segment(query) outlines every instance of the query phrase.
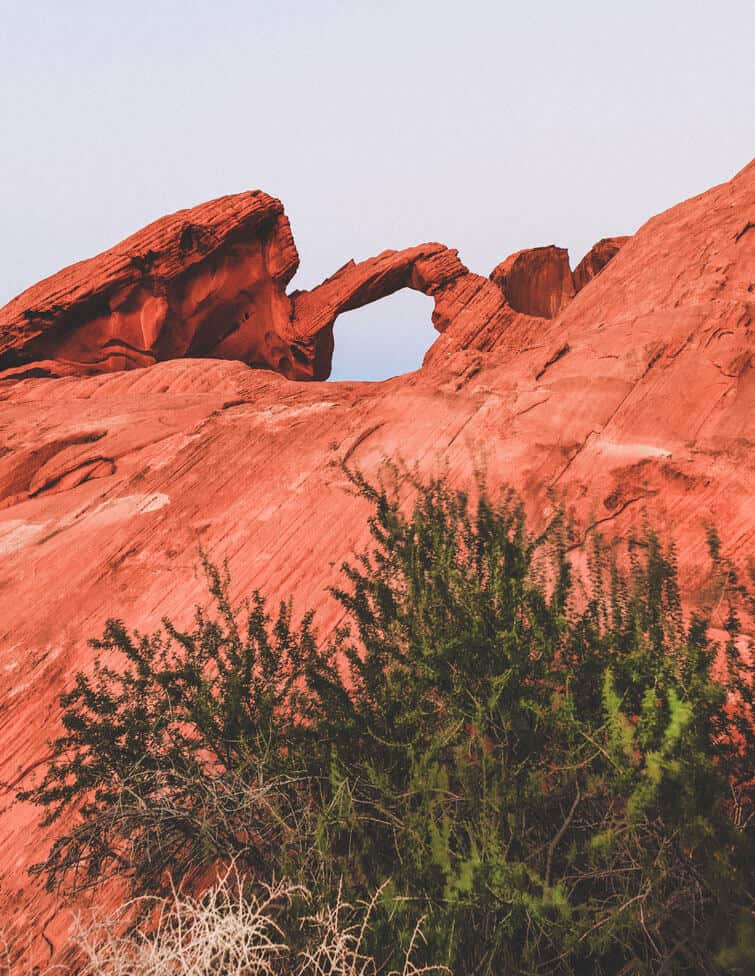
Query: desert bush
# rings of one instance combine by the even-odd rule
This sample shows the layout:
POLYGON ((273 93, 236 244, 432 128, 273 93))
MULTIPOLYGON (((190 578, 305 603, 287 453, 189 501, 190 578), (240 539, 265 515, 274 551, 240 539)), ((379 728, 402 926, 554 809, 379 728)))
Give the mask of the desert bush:
MULTIPOLYGON (((365 951, 366 934, 380 891, 367 902, 351 906, 338 891, 333 904, 321 905, 313 916, 305 914, 313 895, 303 887, 286 883, 248 885, 232 866, 198 897, 174 888, 167 897, 142 897, 125 905, 120 911, 99 921, 77 922, 74 941, 85 957, 81 976, 216 976, 220 973, 230 976, 362 976, 379 976, 376 960, 365 951), (301 911, 291 911, 295 903, 301 911)), ((416 945, 422 941, 421 926, 418 922, 400 968, 387 976, 443 976, 442 967, 417 967, 412 959, 416 945)))
POLYGON ((113 874, 129 874, 137 894, 157 890, 165 879, 179 884, 184 875, 219 860, 233 859, 263 873, 286 849, 294 852, 308 832, 303 821, 311 805, 307 796, 312 785, 299 764, 299 754, 316 735, 314 698, 304 693, 305 673, 314 673, 325 661, 311 630, 311 614, 293 628, 290 609, 283 603, 273 621, 260 594, 255 594, 239 613, 229 606, 227 577, 205 560, 203 564, 215 613, 211 617, 197 607, 191 631, 180 631, 165 619, 163 630, 151 635, 131 634, 119 620, 108 621, 103 638, 89 642, 98 653, 91 675, 78 674, 73 688, 61 697, 64 733, 54 744, 54 757, 41 784, 21 797, 32 799, 46 809, 44 824, 55 823, 72 804, 78 809, 77 823, 59 835, 41 869, 51 890, 64 881, 73 890, 100 883, 113 874))
POLYGON ((229 976, 277 976, 284 962, 290 964, 291 956, 282 924, 287 902, 303 893, 296 887, 281 883, 251 890, 230 870, 196 898, 174 887, 169 896, 137 899, 124 905, 120 912, 97 921, 76 924, 75 941, 86 959, 82 972, 88 976, 214 976, 220 972, 229 976), (134 915, 138 920, 137 925, 129 924, 134 915))
MULTIPOLYGON (((314 898, 304 887, 286 882, 250 884, 241 877, 233 863, 198 896, 173 886, 165 896, 141 896, 128 901, 112 914, 78 915, 74 921, 70 949, 80 961, 74 967, 79 976, 304 976, 378 976, 377 962, 364 949, 365 938, 380 892, 376 892, 369 901, 351 906, 338 891, 332 905, 320 904, 313 915, 306 914, 314 898)), ((0 938, 0 971, 7 976, 63 976, 72 972, 71 967, 53 964, 44 969, 18 962, 0 938)), ((447 971, 441 967, 417 967, 412 960, 415 948, 423 940, 419 921, 400 968, 387 976, 443 976, 447 971)))
POLYGON ((94 883, 107 872, 123 872, 139 886, 158 890, 168 871, 180 878, 232 857, 246 878, 271 885, 281 876, 309 889, 317 909, 374 900, 359 945, 378 973, 401 968, 411 945, 413 966, 448 965, 455 973, 738 973, 753 964, 753 657, 743 650, 737 606, 749 597, 712 541, 711 591, 726 612, 729 641, 720 649, 710 640, 705 613, 682 614, 674 550, 649 529, 622 549, 595 537, 585 592, 573 577, 568 528, 560 516, 538 537, 529 532, 522 508, 512 495, 468 497, 439 479, 413 481, 413 502, 400 503, 398 482, 372 483, 349 471, 354 490, 371 506, 369 547, 343 566, 343 583, 332 592, 350 622, 327 641, 317 640, 308 614, 297 627, 286 604, 271 618, 259 593, 239 612, 230 607, 227 578, 206 563, 215 613, 196 612, 193 630, 182 633, 169 621, 152 637, 131 635, 122 623, 110 622, 96 649, 107 654, 62 699, 65 732, 53 745, 54 758, 42 782, 24 792, 60 830, 47 859, 36 868, 51 886, 94 883), (419 916, 425 938, 415 939, 419 916))

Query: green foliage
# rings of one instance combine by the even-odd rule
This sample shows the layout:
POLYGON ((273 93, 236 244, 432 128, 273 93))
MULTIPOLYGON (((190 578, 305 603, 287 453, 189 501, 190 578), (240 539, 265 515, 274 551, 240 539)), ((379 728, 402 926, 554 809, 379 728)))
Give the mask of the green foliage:
POLYGON ((364 944, 386 970, 399 965, 422 915, 424 961, 464 974, 583 973, 746 973, 753 965, 753 674, 742 647, 737 608, 748 593, 722 566, 720 546, 712 542, 718 606, 730 599, 728 644, 719 650, 708 637, 705 617, 683 617, 673 551, 649 531, 629 544, 627 558, 598 538, 591 551, 588 597, 574 591, 566 527, 560 517, 538 538, 528 532, 522 508, 511 494, 494 501, 482 488, 474 501, 441 480, 413 481, 413 501, 400 503, 397 483, 375 485, 349 470, 352 486, 370 505, 371 546, 343 566, 343 584, 332 592, 349 622, 327 642, 315 639, 309 615, 295 628, 287 605, 271 619, 259 594, 242 612, 230 607, 227 579, 205 564, 217 613, 196 612, 193 630, 181 633, 169 622, 153 637, 132 635, 118 622, 109 622, 92 676, 78 675, 74 689, 62 697, 65 730, 43 782, 26 793, 62 831, 39 870, 50 885, 95 883, 107 871, 125 872, 136 885, 154 891, 163 881, 233 857, 240 868, 262 882, 284 875, 309 887, 325 904, 337 894, 356 904, 380 889, 364 944))
POLYGON ((322 659, 311 629, 311 614, 293 628, 289 606, 282 604, 273 620, 257 592, 239 614, 228 603, 228 579, 205 560, 204 567, 215 612, 211 617, 197 607, 192 630, 182 632, 165 619, 162 630, 150 636, 130 633, 119 620, 108 621, 103 638, 89 643, 98 652, 91 675, 77 674, 74 688, 61 697, 64 733, 54 744, 52 760, 41 783, 20 798, 33 800, 45 809, 44 825, 58 822, 72 804, 79 814, 73 827, 60 833, 41 869, 50 889, 66 881, 75 888, 99 883, 111 873, 128 873, 139 891, 158 890, 168 868, 174 878, 218 859, 241 857, 251 867, 262 868, 286 846, 297 846, 296 820, 309 785, 295 764, 296 746, 315 734, 310 725, 316 703, 303 692, 306 671, 315 674, 322 659))

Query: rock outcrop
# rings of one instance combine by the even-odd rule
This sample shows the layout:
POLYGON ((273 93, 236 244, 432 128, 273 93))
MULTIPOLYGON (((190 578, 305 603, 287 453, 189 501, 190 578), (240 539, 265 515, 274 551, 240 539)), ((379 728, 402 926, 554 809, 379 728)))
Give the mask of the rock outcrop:
POLYGON ((602 239, 593 246, 574 269, 572 278, 575 292, 579 291, 607 265, 616 255, 622 246, 630 239, 626 236, 616 236, 602 239))
POLYGON ((555 317, 574 297, 575 289, 569 262, 568 251, 551 245, 516 252, 499 264, 490 275, 491 279, 500 286, 508 302, 513 309, 534 316, 550 319, 555 317))
MULTIPOLYGON (((292 380, 323 380, 330 375, 333 349, 333 325, 338 315, 409 287, 434 298, 433 323, 442 334, 454 323, 461 348, 493 349, 515 312, 552 319, 575 294, 566 250, 551 246, 518 252, 496 268, 489 280, 467 271, 456 251, 434 242, 399 251, 387 251, 357 264, 351 261, 315 289, 287 294, 286 289, 300 262, 281 202, 259 191, 223 197, 160 219, 102 254, 69 267, 33 286, 0 310, 0 380, 81 375, 134 369, 177 358, 235 359, 254 367, 269 368, 292 380)), ((584 279, 615 254, 604 246, 581 273, 584 279)))
MULTIPOLYGON (((285 297, 283 287, 295 266, 295 252, 282 213, 266 198, 250 195, 247 206, 264 210, 270 223, 244 224, 239 265, 259 269, 257 308, 269 309, 282 354, 296 342, 307 352, 299 374, 308 378, 325 373, 328 331, 338 313, 407 286, 433 295, 438 336, 421 370, 381 383, 298 383, 287 380, 257 317, 250 312, 248 329, 216 341, 198 324, 189 338, 169 316, 158 331, 179 357, 144 368, 52 379, 29 376, 36 355, 68 366, 85 358, 70 345, 77 330, 93 361, 99 356, 80 319, 52 319, 55 309, 87 295, 148 288, 116 254, 88 285, 74 268, 69 286, 44 284, 19 309, 4 347, 28 358, 0 384, 0 709, 0 777, 8 797, 40 767, 59 720, 58 695, 92 658, 86 643, 113 614, 146 631, 167 614, 182 624, 206 593, 196 568, 200 546, 216 561, 228 560, 237 597, 258 587, 273 598, 295 596, 297 611, 314 606, 322 631, 339 622, 328 592, 343 558, 365 541, 364 508, 345 488, 336 460, 346 458, 372 476, 386 456, 402 455, 428 472, 441 462, 460 485, 484 462, 490 484, 507 483, 519 490, 536 525, 548 517, 554 494, 564 499, 575 519, 575 547, 598 531, 623 534, 648 515, 676 537, 685 592, 705 592, 706 524, 718 525, 724 556, 743 569, 755 546, 755 372, 753 368, 755 301, 755 168, 754 162, 730 181, 651 219, 596 276, 600 253, 585 266, 592 277, 553 318, 516 310, 495 281, 466 271, 454 251, 432 244, 346 266, 317 288, 285 297), (229 357, 244 337, 244 359, 279 369, 284 375, 219 358, 189 358, 202 353, 229 357), (24 307, 51 314, 23 317, 24 307)), ((50 838, 38 829, 36 810, 3 803, 0 815, 0 917, 10 938, 21 944, 34 932, 43 962, 63 944, 70 916, 26 874, 50 838)), ((197 256, 196 293, 184 287, 192 271, 166 257, 159 279, 175 283, 193 323, 212 321, 213 301, 236 303, 246 289, 215 253, 227 276, 207 274, 212 258, 197 256)), ((547 309, 523 283, 517 301, 540 313, 547 309)), ((98 892, 101 908, 113 896, 98 892)))
POLYGON ((229 196, 162 218, 102 254, 69 267, 33 286, 0 311, 0 367, 18 376, 52 376, 113 371, 148 366, 158 361, 186 357, 238 358, 252 365, 266 366, 294 379, 313 378, 314 350, 300 348, 290 330, 290 306, 285 290, 298 266, 298 255, 281 202, 258 191, 229 196))

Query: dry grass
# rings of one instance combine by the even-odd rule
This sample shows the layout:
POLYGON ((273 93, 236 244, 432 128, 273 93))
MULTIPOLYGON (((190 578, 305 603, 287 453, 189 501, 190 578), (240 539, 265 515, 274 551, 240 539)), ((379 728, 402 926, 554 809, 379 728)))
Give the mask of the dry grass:
POLYGON ((116 916, 84 926, 79 920, 76 941, 88 961, 83 971, 88 976, 214 976, 279 976, 289 952, 284 933, 277 920, 281 908, 299 889, 283 883, 261 889, 259 894, 246 892, 239 876, 229 873, 198 898, 174 889, 170 898, 130 902, 116 916), (124 921, 137 913, 147 918, 146 923, 123 933, 124 921))
MULTIPOLYGON (((294 898, 310 900, 310 893, 304 888, 284 882, 250 891, 233 867, 198 898, 175 888, 168 898, 131 900, 112 916, 85 922, 78 917, 74 927, 74 943, 82 958, 79 976, 439 976, 450 972, 443 967, 417 967, 412 960, 422 936, 420 922, 416 926, 401 972, 386 973, 363 948, 370 921, 383 889, 378 890, 369 902, 351 906, 339 892, 335 902, 298 922, 291 922, 287 910, 294 898)), ((43 971, 13 961, 10 951, 0 938, 0 976, 59 976, 71 970, 55 965, 43 971)))
MULTIPOLYGON (((299 965, 295 970, 296 976, 380 976, 375 959, 363 952, 364 939, 369 927, 370 918, 385 886, 375 893, 370 901, 359 905, 359 911, 355 912, 352 906, 343 900, 340 888, 335 904, 327 907, 305 920, 314 930, 315 935, 312 946, 299 953, 299 965)), ((403 971, 391 973, 387 976, 428 976, 432 974, 451 973, 444 967, 431 966, 419 967, 415 966, 412 959, 417 942, 422 938, 420 919, 416 926, 404 960, 403 971)))

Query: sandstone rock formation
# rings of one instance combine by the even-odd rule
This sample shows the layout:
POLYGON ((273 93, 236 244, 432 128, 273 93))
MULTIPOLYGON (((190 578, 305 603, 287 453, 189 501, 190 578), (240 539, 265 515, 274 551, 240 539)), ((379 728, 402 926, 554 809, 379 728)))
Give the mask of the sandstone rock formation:
POLYGON ((314 350, 300 348, 291 332, 289 303, 284 290, 298 267, 298 256, 288 222, 280 202, 258 191, 225 197, 158 220, 102 254, 67 268, 23 292, 0 312, 0 366, 18 376, 53 376, 111 371, 145 366, 167 359, 204 356, 243 360, 250 364, 267 366, 295 379, 312 378, 314 350))
MULTIPOLYGON (((331 371, 334 321, 339 314, 377 300, 407 286, 434 298, 433 322, 440 333, 455 323, 461 347, 490 350, 504 333, 513 311, 552 319, 576 293, 566 250, 551 246, 518 252, 493 270, 490 281, 467 270, 455 251, 435 242, 381 254, 356 265, 352 260, 314 290, 285 294, 300 261, 281 203, 258 190, 221 198, 158 220, 104 253, 64 269, 24 292, 0 310, 0 380, 86 374, 139 368, 170 359, 204 357, 240 360, 251 366, 270 368, 293 380, 326 379, 331 371)), ((583 260, 580 281, 596 273, 616 252, 602 242, 583 260)))
POLYGON ((575 293, 568 253, 565 249, 551 246, 534 248, 514 253, 494 269, 489 277, 500 286, 512 308, 530 315, 552 319, 570 302, 575 293))
POLYGON ((620 249, 630 238, 624 236, 604 238, 597 242, 583 258, 574 270, 572 278, 575 292, 579 291, 606 266, 611 259, 617 254, 620 249))
MULTIPOLYGON (((258 587, 274 598, 294 594, 298 610, 313 606, 323 631, 339 622, 327 590, 343 557, 365 540, 363 505, 344 491, 343 476, 331 462, 345 457, 373 475, 385 456, 400 454, 428 471, 441 462, 458 483, 471 481, 476 464, 486 463, 489 482, 516 486, 536 523, 548 517, 553 495, 563 497, 576 519, 575 547, 597 531, 625 533, 646 515, 675 534, 686 590, 704 592, 705 524, 717 524, 726 556, 742 568, 755 544, 755 371, 752 364, 755 297, 755 162, 733 179, 652 219, 552 318, 516 310, 493 280, 467 272, 453 251, 431 244, 347 266, 314 290, 285 297, 282 289, 295 265, 295 252, 282 213, 263 196, 248 196, 249 216, 232 269, 209 251, 189 268, 166 256, 156 277, 195 323, 212 322, 214 301, 238 308, 247 266, 256 273, 255 307, 276 310, 276 353, 263 317, 250 313, 249 326, 215 343, 208 325, 181 332, 181 318, 166 314, 150 349, 171 349, 180 357, 141 369, 49 379, 8 375, 0 385, 0 705, 0 777, 8 797, 45 760, 45 744, 60 717, 56 697, 91 659, 87 642, 113 613, 144 631, 166 614, 183 623, 206 592, 196 568, 200 544, 216 562, 228 558, 237 596, 258 587), (226 356, 246 342, 243 359, 271 365, 297 342, 308 351, 299 376, 323 375, 334 316, 403 286, 433 295, 438 336, 421 370, 381 383, 299 383, 235 360, 186 358, 188 352, 226 356)), ((58 369, 34 363, 59 354, 60 373, 84 359, 67 344, 77 328, 94 361, 99 341, 85 342, 84 318, 53 320, 56 305, 81 309, 80 296, 147 291, 154 279, 134 277, 123 256, 113 255, 88 284, 75 268, 59 284, 44 283, 21 303, 4 346, 27 360, 20 373, 58 369), (24 307, 50 314, 23 317, 24 307)), ((37 811, 4 803, 0 815, 0 917, 13 940, 35 933, 42 961, 63 944, 70 918, 60 900, 44 894, 25 872, 49 840, 36 825, 37 811)), ((546 310, 522 276, 515 300, 533 312, 546 310)), ((144 350, 149 329, 123 313, 135 346, 144 350)), ((103 312, 94 335, 113 336, 103 312)), ((594 275, 603 251, 587 261, 585 276, 594 275)), ((176 236, 186 217, 175 217, 176 236)))

